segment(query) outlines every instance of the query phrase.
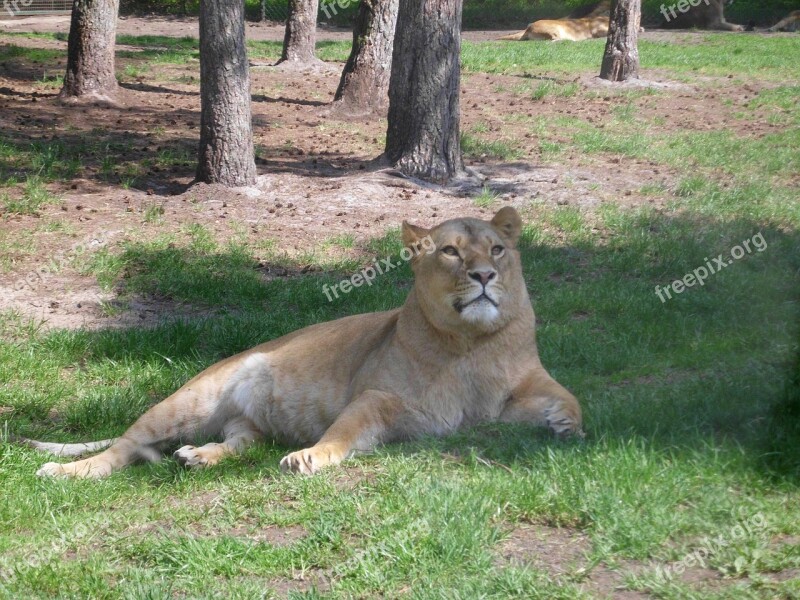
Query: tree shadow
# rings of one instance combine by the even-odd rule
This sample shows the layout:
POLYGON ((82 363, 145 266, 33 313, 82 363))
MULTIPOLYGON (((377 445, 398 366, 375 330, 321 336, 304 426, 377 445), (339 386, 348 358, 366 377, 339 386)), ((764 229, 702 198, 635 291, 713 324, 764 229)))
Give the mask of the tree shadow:
POLYGON ((121 82, 119 87, 136 92, 143 92, 165 94, 170 94, 182 96, 188 96, 199 97, 199 92, 183 90, 178 90, 157 85, 147 84, 140 82, 133 83, 129 82, 121 82))
POLYGON ((277 103, 284 103, 305 106, 312 106, 317 107, 326 106, 330 102, 322 101, 297 99, 284 97, 286 96, 271 97, 264 94, 253 94, 251 98, 254 102, 277 103))
POLYGON ((22 97, 4 100, 0 122, 0 141, 14 151, 0 156, 0 178, 22 180, 34 176, 46 182, 82 177, 99 183, 125 185, 134 189, 171 194, 182 193, 186 188, 185 179, 194 177, 196 165, 197 139, 176 135, 171 137, 142 129, 142 122, 178 127, 180 122, 191 130, 199 125, 198 111, 176 109, 166 116, 158 110, 138 106, 135 110, 105 106, 88 106, 76 111, 73 107, 63 107, 53 95, 32 104, 22 97), (79 119, 83 127, 64 130, 65 114, 69 115, 70 123, 79 119), (89 129, 82 129, 88 125, 94 125, 89 129))

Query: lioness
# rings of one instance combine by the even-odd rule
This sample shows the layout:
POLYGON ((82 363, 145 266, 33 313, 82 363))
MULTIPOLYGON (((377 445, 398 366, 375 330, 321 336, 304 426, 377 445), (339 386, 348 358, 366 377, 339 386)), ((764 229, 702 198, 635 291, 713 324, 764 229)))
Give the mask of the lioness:
POLYGON ((608 35, 609 21, 609 16, 598 16, 593 17, 574 19, 539 20, 532 23, 523 31, 498 38, 498 40, 521 41, 529 40, 574 41, 580 41, 595 38, 605 37, 608 35))
POLYGON ((744 31, 744 26, 727 22, 724 15, 724 4, 731 4, 733 0, 686 0, 686 8, 680 8, 680 2, 675 6, 666 7, 665 5, 661 5, 661 12, 665 19, 662 28, 690 28, 694 27, 702 29, 735 31, 739 32, 744 31))
POLYGON ((545 19, 536 21, 530 24, 525 30, 498 38, 500 40, 521 41, 538 39, 556 41, 579 41, 607 36, 609 25, 610 1, 604 0, 588 6, 582 7, 570 14, 570 16, 555 20, 545 19))
POLYGON ((773 26, 766 30, 770 32, 793 32, 800 31, 800 9, 792 12, 783 19, 773 26))
POLYGON ((28 441, 32 446, 67 456, 106 448, 102 453, 78 462, 45 464, 37 474, 53 476, 102 477, 139 459, 155 459, 168 444, 221 435, 223 442, 182 446, 173 456, 186 467, 209 466, 267 435, 289 444, 310 445, 281 459, 281 469, 310 475, 322 467, 338 464, 354 451, 367 451, 381 443, 429 434, 440 435, 484 421, 518 421, 547 426, 558 434, 581 434, 581 410, 574 396, 548 375, 539 359, 535 337, 535 318, 523 278, 517 245, 522 221, 514 209, 506 206, 489 221, 470 218, 448 220, 429 230, 403 222, 401 236, 406 247, 417 247, 429 235, 436 249, 411 259, 416 281, 403 307, 390 311, 353 316, 308 327, 224 360, 208 368, 140 417, 119 439, 85 444, 52 444, 28 441))

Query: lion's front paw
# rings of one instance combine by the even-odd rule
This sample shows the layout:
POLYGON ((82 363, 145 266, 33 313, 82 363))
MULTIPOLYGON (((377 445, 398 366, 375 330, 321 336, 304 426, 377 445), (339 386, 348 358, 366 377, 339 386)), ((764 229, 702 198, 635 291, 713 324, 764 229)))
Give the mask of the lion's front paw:
POLYGON ((554 433, 560 437, 566 437, 575 436, 583 438, 585 435, 582 429, 581 422, 580 409, 571 405, 566 403, 561 406, 557 406, 546 412, 547 425, 554 433))
POLYGON ((284 457, 280 462, 280 466, 283 471, 287 471, 309 475, 314 473, 325 466, 338 464, 344 458, 331 445, 319 445, 314 447, 291 453, 284 457))

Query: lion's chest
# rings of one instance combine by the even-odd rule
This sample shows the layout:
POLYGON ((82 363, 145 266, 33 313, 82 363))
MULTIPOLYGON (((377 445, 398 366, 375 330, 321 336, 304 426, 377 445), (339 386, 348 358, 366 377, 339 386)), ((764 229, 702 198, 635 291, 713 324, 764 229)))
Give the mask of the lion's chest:
POLYGON ((429 381, 427 386, 421 390, 419 407, 428 420, 428 426, 432 433, 442 433, 488 421, 496 420, 502 411, 510 394, 511 387, 506 370, 500 365, 476 364, 474 360, 463 360, 442 369, 429 381))

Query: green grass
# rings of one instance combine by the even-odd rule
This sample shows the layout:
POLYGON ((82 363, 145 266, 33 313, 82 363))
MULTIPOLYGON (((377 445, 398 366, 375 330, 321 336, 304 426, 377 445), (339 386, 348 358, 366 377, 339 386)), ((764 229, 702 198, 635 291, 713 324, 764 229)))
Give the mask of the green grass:
MULTIPOLYGON (((732 127, 711 131, 686 130, 679 120, 650 124, 633 109, 642 94, 622 94, 604 122, 590 123, 575 115, 535 116, 526 125, 554 160, 574 151, 587 160, 612 157, 648 161, 677 177, 641 183, 641 193, 664 202, 635 209, 606 201, 592 211, 531 200, 524 205, 523 270, 539 318, 537 337, 543 363, 581 399, 588 437, 583 441, 560 441, 535 428, 489 424, 450 436, 391 445, 308 479, 282 475, 277 462, 289 449, 268 442, 207 471, 183 471, 171 460, 135 466, 102 481, 42 481, 32 475, 46 458, 4 440, 7 432, 65 441, 118 435, 138 416, 216 360, 321 320, 400 306, 413 282, 408 264, 330 303, 321 290, 360 269, 349 251, 359 249, 377 257, 400 254, 399 231, 365 241, 346 235, 333 236, 298 260, 287 259, 273 239, 220 241, 210 228, 190 222, 167 234, 159 203, 143 206, 141 236, 80 257, 75 266, 115 297, 105 310, 115 315, 140 296, 162 301, 167 319, 155 326, 51 331, 10 311, 0 317, 0 598, 204 598, 301 597, 592 598, 591 581, 620 573, 606 596, 633 590, 664 598, 799 598, 800 553, 800 206, 797 201, 798 141, 796 125, 774 133, 746 135, 732 127), (767 244, 662 304, 655 292, 760 233, 767 244), (722 540, 704 560, 708 581, 659 576, 711 542, 722 540), (263 263, 322 266, 323 271, 271 280, 263 276, 263 263), (526 530, 541 536, 511 561, 506 539, 526 530), (577 567, 545 568, 568 547, 565 538, 580 547, 577 567), (546 139, 554 124, 562 130, 561 140, 546 139), (328 249, 349 255, 331 260, 328 249)), ((6 201, 29 192, 33 208, 45 183, 95 171, 124 186, 120 164, 130 148, 97 131, 91 145, 0 139, 0 177, 6 201)), ((761 39, 766 49, 742 64, 740 77, 774 80, 780 62, 785 81, 761 92, 743 109, 759 120, 774 113, 794 125, 800 112, 794 56, 779 53, 794 37, 761 39)), ((593 72, 597 57, 589 45, 495 44, 499 61, 480 68, 525 71, 515 60, 550 53, 552 72, 593 72)), ((516 157, 515 140, 491 141, 489 124, 480 122, 464 135, 465 152, 501 161, 516 157)), ((692 71, 697 48, 658 49, 676 73, 692 71)), ((192 155, 178 145, 161 150, 153 165, 190 168, 192 155)), ((31 251, 19 235, 0 235, 1 258, 31 251)), ((729 69, 725 54, 706 55, 701 73, 712 74, 729 69)), ((194 51, 189 41, 150 40, 149 50, 194 51)), ((490 209, 502 202, 488 185, 472 201, 490 209)), ((724 50, 745 42, 734 36, 712 37, 698 46, 726 39, 724 50)), ((475 66, 477 45, 465 44, 465 68, 475 66)))
MULTIPOLYGON (((579 7, 592 4, 592 0, 538 0, 534 3, 527 0, 465 0, 463 10, 464 29, 493 29, 503 27, 519 27, 537 19, 550 18, 561 18, 579 7)), ((773 24, 791 11, 798 8, 796 0, 738 0, 726 7, 725 14, 729 21, 735 23, 747 23, 752 19, 760 26, 768 26, 773 24)), ((649 27, 664 20, 659 11, 663 4, 662 0, 642 0, 643 22, 649 27)))
POLYGON ((530 95, 531 98, 535 100, 541 100, 548 96, 563 97, 572 97, 578 92, 579 87, 576 83, 560 84, 550 81, 546 81, 538 84, 533 90, 530 95))
POLYGON ((495 205, 499 195, 488 186, 485 184, 480 193, 473 198, 473 203, 481 208, 489 208, 495 205))
MULTIPOLYGON (((671 43, 640 40, 639 47, 642 68, 664 70, 669 72, 716 76, 738 75, 756 71, 760 79, 780 81, 800 79, 800 67, 790 58, 800 53, 800 40, 797 36, 769 39, 770 52, 764 52, 764 38, 753 36, 732 36, 710 35, 697 43, 671 43)), ((606 40, 598 39, 578 43, 504 42, 464 42, 462 49, 462 64, 465 72, 482 72, 508 74, 534 74, 544 72, 559 74, 571 74, 585 71, 588 65, 599 65, 606 40)))
POLYGON ((28 215, 37 214, 42 207, 48 204, 52 204, 57 202, 58 198, 47 190, 42 181, 39 177, 34 176, 28 178, 23 186, 20 194, 13 196, 6 192, 0 197, 3 209, 6 213, 28 215))
POLYGON ((464 132, 461 136, 461 149, 465 156, 471 158, 486 158, 502 160, 513 160, 519 158, 521 154, 520 150, 516 147, 516 143, 512 141, 498 140, 487 140, 479 136, 464 132))
MULTIPOLYGON (((753 585, 751 580, 800 565, 797 550, 769 542, 777 536, 797 536, 798 448, 778 441, 798 432, 778 411, 791 409, 789 374, 797 348, 797 275, 798 219, 771 224, 743 216, 737 220, 608 207, 598 215, 610 242, 602 243, 579 210, 539 208, 529 215, 522 248, 525 271, 540 316, 539 343, 544 362, 584 403, 588 436, 584 443, 554 441, 546 433, 522 427, 486 426, 443 439, 393 445, 309 480, 280 475, 276 463, 286 449, 267 444, 207 472, 183 472, 170 461, 133 468, 102 482, 42 482, 31 475, 43 458, 25 449, 4 443, 0 462, 9 492, 0 500, 2 568, 9 596, 114 596, 172 593, 194 596, 223 589, 232 597, 248 597, 257 586, 320 572, 333 579, 333 595, 398 593, 412 580, 419 595, 432 595, 440 586, 468 597, 571 597, 581 580, 580 573, 550 581, 539 569, 493 567, 493 554, 509 528, 520 522, 569 528, 589 536, 589 560, 670 564, 696 549, 702 536, 727 535, 737 523, 761 514, 767 525, 713 555, 709 568, 726 576, 725 586, 744 586, 756 597, 772 597, 795 589, 793 582, 753 585), (760 230, 770 246, 663 305, 653 291, 760 230), (277 527, 302 534, 282 545, 258 536, 277 527), (79 568, 66 578, 65 564, 79 568)), ((407 266, 337 303, 327 303, 320 287, 338 274, 264 283, 245 248, 219 246, 204 227, 188 227, 185 237, 142 242, 97 257, 87 268, 103 281, 122 283, 122 294, 138 292, 214 310, 206 319, 169 321, 155 328, 41 333, 7 317, 0 347, 0 406, 14 407, 9 429, 56 440, 115 435, 145 409, 217 359, 316 321, 399 305, 412 278, 407 266)), ((653 565, 631 579, 630 587, 678 598, 689 589, 679 582, 664 584, 653 565)), ((375 250, 399 249, 396 233, 373 243, 375 250)))
POLYGON ((166 140, 161 148, 154 153, 140 142, 138 150, 142 153, 137 158, 133 152, 135 142, 112 131, 99 128, 91 131, 91 136, 67 133, 55 139, 25 142, 13 136, 6 137, 0 132, 0 189, 17 186, 21 182, 26 182, 26 188, 31 186, 31 180, 38 185, 46 183, 69 181, 77 176, 96 177, 106 182, 119 184, 126 189, 135 186, 150 169, 191 173, 195 165, 193 155, 186 145, 166 140))

